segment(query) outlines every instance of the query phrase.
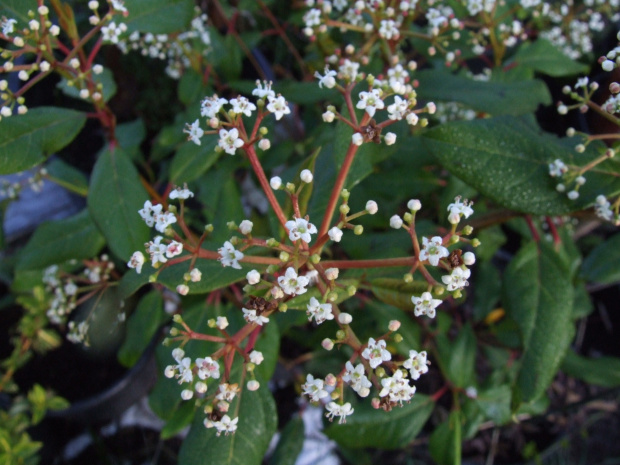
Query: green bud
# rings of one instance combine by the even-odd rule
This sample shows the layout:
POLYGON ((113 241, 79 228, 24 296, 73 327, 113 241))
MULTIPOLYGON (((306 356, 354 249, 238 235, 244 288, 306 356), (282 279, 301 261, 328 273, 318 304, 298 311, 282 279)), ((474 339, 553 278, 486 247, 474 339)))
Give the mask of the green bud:
POLYGON ((477 238, 474 238, 471 243, 473 247, 477 247, 482 244, 480 242, 477 238))
POLYGON ((296 188, 295 189, 295 184, 288 182, 285 187, 287 191, 291 192, 289 193, 294 193, 296 188))
POLYGON ((285 313, 287 312, 288 308, 287 304, 281 303, 278 308, 279 311, 283 313, 285 313))
POLYGON ((335 291, 330 291, 332 292, 328 293, 327 298, 328 301, 333 302, 337 300, 338 298, 338 293, 335 291))
POLYGON ((237 246, 239 243, 239 238, 237 236, 233 236, 230 238, 230 242, 233 246, 237 246))
POLYGON ((214 151, 219 154, 223 152, 223 149, 218 145, 217 144, 214 148, 214 151))
POLYGON ((338 330, 336 333, 336 339, 340 341, 344 340, 346 337, 346 332, 343 330, 338 330))
POLYGON ((229 221, 228 223, 227 221, 227 226, 229 230, 234 231, 232 230, 237 230, 238 228, 237 224, 233 221, 229 221))
POLYGON ((330 396, 333 401, 338 400, 340 395, 338 391, 339 390, 335 390, 331 392, 330 396))
POLYGON ((183 278, 183 279, 185 282, 186 283, 190 281, 191 280, 191 276, 190 273, 184 273, 183 278))
POLYGON ((344 200, 348 200, 350 196, 350 192, 346 189, 343 189, 341 192, 341 196, 344 200))
POLYGON ((253 287, 252 286, 248 284, 249 285, 245 285, 242 289, 244 293, 248 294, 252 291, 253 287))
POLYGON ((364 230, 363 226, 361 225, 356 225, 353 231, 355 235, 362 235, 364 230))
POLYGON ((176 205, 169 205, 168 207, 168 211, 172 213, 177 213, 177 209, 176 205))
POLYGON ((214 228, 215 227, 211 224, 207 224, 206 226, 205 224, 204 231, 208 233, 209 233, 213 232, 214 228))
POLYGON ((429 122, 427 118, 423 118, 419 120, 419 126, 421 127, 427 127, 429 122))
POLYGON ((157 282, 157 274, 153 274, 149 276, 148 281, 149 283, 153 283, 157 282))
POLYGON ((410 273, 406 273, 405 275, 404 273, 403 279, 405 283, 409 283, 413 282, 413 275, 410 273))
POLYGON ((178 328, 174 327, 172 327, 169 332, 170 336, 174 337, 179 335, 179 331, 178 328))
POLYGON ((207 323, 209 328, 214 328, 218 325, 216 325, 216 320, 212 318, 210 319, 209 319, 207 323))
POLYGON ((231 108, 227 113, 230 118, 233 119, 236 117, 236 114, 231 108))
POLYGON ((180 314, 177 314, 173 315, 173 321, 176 323, 182 323, 183 321, 182 316, 180 314))
POLYGON ((414 217, 410 212, 406 212, 403 216, 403 219, 406 223, 411 224, 413 221, 414 217))
POLYGON ((268 274, 274 274, 279 268, 279 266, 275 265, 269 265, 266 270, 268 274))
POLYGON ((255 368, 256 365, 254 363, 250 362, 246 364, 246 370, 249 372, 253 372, 255 368))
POLYGON ((452 294, 455 299, 461 298, 462 296, 461 290, 458 290, 458 289, 454 291, 453 294, 452 294))
POLYGON ((333 113, 337 113, 337 110, 335 106, 331 105, 329 105, 328 107, 327 105, 327 110, 332 112, 333 113))
POLYGON ((460 237, 457 235, 452 235, 449 241, 449 243, 450 245, 458 243, 460 241, 460 237))
POLYGON ((374 84, 375 78, 372 74, 368 74, 368 75, 366 79, 370 87, 372 87, 374 84))
POLYGON ((348 295, 352 297, 353 296, 356 294, 357 290, 355 286, 351 285, 347 287, 347 291, 348 295))
POLYGON ((269 132, 267 127, 260 127, 259 129, 259 133, 264 136, 268 134, 268 132, 269 132))
POLYGON ((463 235, 467 236, 472 234, 473 232, 473 227, 469 225, 466 225, 462 230, 462 235, 463 235))
POLYGON ((274 238, 268 238, 266 242, 267 246, 272 247, 277 247, 281 244, 274 238))
POLYGON ((283 251, 281 251, 279 255, 279 259, 283 262, 287 262, 289 260, 290 256, 287 252, 283 251))
POLYGON ((437 295, 435 296, 440 296, 444 294, 445 290, 445 287, 440 285, 438 285, 433 288, 433 294, 437 295))
POLYGON ((349 213, 350 209, 350 207, 346 204, 342 204, 341 206, 340 204, 339 210, 341 214, 346 215, 349 213))
POLYGON ((166 347, 168 347, 171 343, 172 341, 168 338, 164 338, 163 342, 162 340, 162 345, 166 347))
POLYGON ((258 99, 256 103, 256 104, 258 108, 262 108, 265 106, 265 102, 264 99, 258 99))
POLYGON ((321 258, 319 254, 315 254, 310 257, 310 259, 311 263, 316 264, 318 264, 320 262, 321 258))
POLYGON ((397 333, 393 335, 393 340, 395 343, 399 343, 403 341, 403 336, 401 334, 397 333))
POLYGON ((386 376, 386 373, 384 368, 380 366, 377 369, 376 367, 375 374, 380 378, 382 378, 386 376))

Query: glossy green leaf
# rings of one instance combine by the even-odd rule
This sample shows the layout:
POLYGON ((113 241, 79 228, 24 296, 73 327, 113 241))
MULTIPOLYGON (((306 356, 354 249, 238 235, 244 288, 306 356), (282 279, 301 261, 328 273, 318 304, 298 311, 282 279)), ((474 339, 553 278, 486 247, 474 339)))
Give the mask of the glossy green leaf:
POLYGON ((27 23, 30 19, 28 16, 28 11, 35 11, 38 6, 37 0, 0 0, 0 14, 4 16, 18 20, 18 22, 15 26, 16 30, 26 27, 27 23))
POLYGON ((44 161, 46 157, 60 150, 70 143, 81 130, 86 120, 86 115, 81 112, 61 108, 49 107, 38 107, 29 110, 25 115, 4 118, 0 127, 0 174, 8 174, 28 169, 44 161))
POLYGON ((441 70, 426 70, 417 72, 415 76, 421 85, 416 89, 419 98, 437 102, 457 102, 475 110, 497 116, 502 115, 520 115, 535 112, 540 104, 545 105, 551 104, 551 97, 545 83, 539 80, 532 80, 512 82, 476 81, 466 77, 453 75, 441 70))
MULTIPOLYGON (((594 191, 586 191, 587 183, 580 191, 581 197, 572 202, 555 190, 556 181, 548 175, 548 163, 556 159, 561 159, 568 163, 584 164, 597 155, 597 147, 583 154, 576 154, 566 142, 536 129, 522 119, 506 116, 497 118, 444 124, 425 133, 424 137, 429 151, 451 172, 500 205, 519 212, 544 215, 559 215, 585 208, 595 200, 594 191)), ((615 170, 614 161, 610 159, 606 169, 602 163, 598 171, 590 173, 589 182, 606 195, 613 195, 620 190, 620 180, 604 171, 608 169, 615 170)))
POLYGON ((125 5, 130 14, 125 21, 129 32, 137 31, 148 32, 155 34, 165 34, 186 31, 194 15, 194 2, 191 0, 125 0, 125 5))
POLYGON ((451 412, 449 418, 440 424, 432 433, 429 440, 429 448, 431 456, 438 465, 456 465, 461 463, 462 435, 461 412, 457 410, 451 412))
POLYGON ((127 367, 133 366, 140 358, 145 349, 146 349, 159 328, 168 318, 163 309, 163 300, 160 293, 152 290, 151 292, 142 297, 135 310, 128 319, 125 340, 120 348, 118 352, 118 358, 121 364, 127 367))
POLYGON ((168 439, 178 434, 183 429, 191 424, 196 414, 196 407, 194 403, 190 401, 191 402, 181 402, 179 406, 174 411, 162 429, 160 435, 163 440, 168 439))
POLYGON ((532 42, 527 41, 522 43, 514 57, 511 61, 518 66, 530 68, 536 71, 549 76, 556 77, 570 76, 587 73, 589 68, 588 66, 570 58, 553 45, 547 40, 540 38, 532 42))
POLYGON ((150 231, 138 213, 149 198, 148 194, 142 185, 137 170, 120 148, 105 150, 101 152, 93 170, 88 198, 88 205, 90 213, 108 242, 109 247, 121 260, 128 261, 133 252, 144 249, 144 244, 149 240, 150 231))
POLYGON ((74 193, 86 197, 88 192, 88 180, 85 174, 62 160, 58 158, 56 158, 46 165, 49 179, 57 184, 74 193))
POLYGON ((218 139, 213 137, 207 139, 203 139, 202 144, 199 146, 193 143, 188 143, 182 144, 173 157, 170 168, 170 181, 178 186, 184 183, 190 182, 202 176, 218 159, 221 154, 214 150, 218 139))
POLYGON ((188 436, 186 437, 180 450, 178 464, 183 465, 194 465, 202 463, 210 463, 220 465, 260 465, 277 426, 277 417, 275 403, 269 389, 264 386, 253 392, 245 389, 239 394, 240 400, 232 403, 229 413, 234 417, 238 417, 238 427, 235 434, 217 437, 215 428, 206 428, 203 423, 205 416, 204 412, 198 410, 188 436))
MULTIPOLYGON (((428 291, 428 283, 425 281, 414 281, 410 283, 406 283, 402 279, 390 278, 377 278, 370 281, 371 290, 376 297, 380 300, 403 310, 412 311, 416 308, 411 299, 414 295, 419 296, 424 292, 428 291)), ((447 295, 440 296, 433 295, 433 298, 445 298, 447 295)))
POLYGON ((475 380, 475 373, 474 369, 476 352, 476 340, 475 335, 470 325, 465 325, 460 329, 458 334, 454 341, 450 341, 446 335, 437 335, 437 341, 440 366, 444 375, 453 384, 458 387, 465 388, 472 385, 475 380))
POLYGON ((510 263, 505 273, 503 292, 503 302, 507 313, 518 325, 524 350, 515 389, 515 400, 525 402, 531 402, 541 395, 552 381, 558 369, 572 338, 573 332, 572 318, 573 290, 569 269, 550 245, 543 242, 531 242, 520 250, 510 263))
MULTIPOLYGON (((99 74, 93 74, 93 81, 97 84, 101 84, 102 87, 100 92, 103 97, 103 101, 107 102, 116 94, 117 90, 116 82, 114 81, 114 77, 111 70, 107 68, 104 68, 103 72, 99 74)), ((81 88, 78 88, 74 85, 69 85, 67 80, 63 78, 56 86, 66 95, 80 100, 84 100, 79 96, 81 88)))
POLYGON ((298 457, 302 450, 304 441, 304 424, 302 418, 297 415, 289 421, 281 432, 281 435, 275 450, 269 461, 269 465, 294 465, 298 457))
POLYGON ((599 245, 593 250, 589 254, 584 261, 581 268, 581 276, 587 281, 605 284, 620 281, 620 266, 617 265, 620 261, 620 233, 617 233, 599 245))
POLYGON ((390 412, 372 408, 368 402, 360 402, 354 405, 355 413, 347 418, 346 424, 333 424, 326 428, 324 432, 327 436, 345 447, 356 448, 373 447, 383 449, 397 449, 406 446, 417 436, 428 419, 434 407, 434 403, 430 397, 420 394, 416 394, 410 403, 394 409, 390 412))
MULTIPOLYGON (((288 301, 287 304, 289 310, 301 310, 306 311, 309 300, 313 297, 320 301, 321 301, 322 295, 319 289, 315 287, 309 289, 306 293, 297 296, 288 301)), ((338 304, 352 297, 348 293, 346 288, 349 286, 356 286, 359 284, 359 280, 349 279, 342 279, 337 282, 344 287, 343 288, 339 287, 334 290, 337 294, 337 298, 332 302, 338 304)))
POLYGON ((27 270, 42 269, 54 264, 58 264, 71 259, 84 259, 91 258, 97 255, 106 243, 86 209, 74 216, 66 219, 43 223, 35 232, 21 252, 16 266, 17 270, 27 270))
POLYGON ((505 424, 511 421, 512 414, 511 407, 511 390, 509 385, 505 384, 500 386, 490 388, 478 391, 478 394, 475 400, 476 403, 488 419, 499 425, 505 424))
POLYGON ((571 350, 567 352, 560 369, 565 373, 575 378, 580 379, 589 384, 610 388, 620 386, 620 358, 607 356, 595 358, 581 357, 571 350))

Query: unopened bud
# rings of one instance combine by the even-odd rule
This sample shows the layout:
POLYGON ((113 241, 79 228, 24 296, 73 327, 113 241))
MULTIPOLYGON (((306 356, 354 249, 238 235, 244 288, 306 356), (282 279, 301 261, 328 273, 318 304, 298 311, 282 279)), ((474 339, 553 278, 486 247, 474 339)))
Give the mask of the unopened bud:
POLYGON ((288 308, 287 304, 281 303, 278 308, 278 310, 282 313, 286 313, 288 309, 288 308))
POLYGON ((380 399, 376 397, 371 400, 371 406, 375 409, 379 409, 381 406, 380 399))
POLYGON ((280 261, 285 262, 286 262, 289 260, 290 256, 287 252, 283 251, 281 251, 279 255, 279 257, 280 261))
POLYGON ((393 335, 393 340, 395 343, 399 343, 403 341, 403 336, 401 334, 397 333, 393 335))
POLYGON ((473 227, 469 225, 467 225, 461 230, 462 235, 467 236, 472 234, 473 232, 473 227))
POLYGON ((355 235, 362 235, 364 229, 362 225, 356 225, 353 231, 355 235))
POLYGON ((352 317, 350 314, 343 312, 338 315, 338 320, 340 324, 347 325, 351 323, 352 321, 352 317))
POLYGON ((321 344, 324 349, 329 351, 333 349, 334 346, 334 342, 330 339, 328 338, 324 338, 321 344))
POLYGON ((313 254, 310 258, 311 263, 316 264, 317 264, 320 262, 321 258, 319 254, 313 254))
POLYGON ((259 389, 260 385, 260 383, 256 380, 249 380, 247 384, 247 389, 250 391, 255 391, 259 389))
POLYGON ((335 386, 337 383, 337 378, 331 373, 327 375, 325 379, 325 384, 328 386, 335 386))
POLYGON ((480 239, 474 238, 476 239, 473 239, 471 243, 473 247, 477 247, 482 243, 478 240, 480 239))
POLYGON ((401 322, 397 320, 391 320, 389 323, 388 327, 389 331, 393 331, 392 332, 396 331, 400 328, 401 324, 401 322))
POLYGON ((403 215, 403 219, 406 223, 410 224, 412 223, 414 218, 412 214, 409 212, 407 212, 403 215))
POLYGON ((409 283, 413 282, 413 275, 411 273, 407 273, 403 275, 403 279, 405 283, 409 283))
POLYGON ((384 368, 380 366, 377 369, 376 367, 375 374, 380 378, 382 378, 386 376, 386 373, 384 368))
POLYGON ((339 270, 336 268, 327 268, 329 269, 325 270, 325 275, 328 280, 333 281, 337 279, 339 274, 339 270))
POLYGON ((357 290, 357 288, 353 285, 351 285, 347 287, 347 291, 348 295, 352 297, 353 296, 356 294, 357 290))
POLYGON ((346 332, 343 330, 338 330, 336 333, 336 339, 339 341, 341 341, 345 339, 346 337, 346 332))
POLYGON ((173 322, 181 324, 182 322, 183 324, 183 319, 181 315, 180 314, 176 314, 174 315, 173 316, 173 322))
POLYGON ((336 291, 332 291, 327 294, 327 300, 331 302, 333 302, 337 300, 338 298, 338 294, 336 291))
POLYGON ((346 204, 342 204, 341 206, 340 204, 339 210, 341 214, 346 215, 349 213, 350 209, 350 207, 346 204))

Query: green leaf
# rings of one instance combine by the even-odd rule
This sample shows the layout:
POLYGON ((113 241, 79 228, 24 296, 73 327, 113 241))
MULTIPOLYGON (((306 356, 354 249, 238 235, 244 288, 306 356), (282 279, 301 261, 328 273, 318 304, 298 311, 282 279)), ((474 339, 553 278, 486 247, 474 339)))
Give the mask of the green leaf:
MULTIPOLYGON (((521 119, 506 116, 497 118, 444 124, 423 134, 428 148, 449 171, 500 205, 519 212, 540 215, 559 215, 582 209, 593 202, 595 195, 582 189, 580 198, 575 201, 568 200, 565 195, 560 195, 555 188, 556 182, 548 175, 548 163, 556 159, 561 159, 568 163, 585 164, 587 160, 597 156, 595 149, 582 156, 575 153, 567 144, 553 136, 543 133, 521 119)), ((590 173, 589 181, 608 196, 620 191, 620 182, 617 178, 604 173, 602 168, 596 173, 590 173)))
POLYGON ((38 107, 29 110, 27 114, 3 119, 0 129, 0 174, 8 174, 28 169, 44 161, 46 157, 60 150, 70 143, 81 130, 86 120, 86 115, 81 112, 61 108, 49 107, 38 107))
POLYGON ((82 196, 86 198, 88 191, 88 180, 85 174, 62 160, 58 158, 56 158, 46 165, 47 172, 50 180, 70 191, 82 196))
POLYGON ((620 358, 607 356, 595 358, 591 358, 579 356, 571 350, 567 352, 561 366, 562 371, 571 376, 584 381, 589 384, 610 388, 620 386, 620 358))
MULTIPOLYGON (((93 74, 93 81, 97 84, 102 84, 102 90, 99 91, 103 97, 103 101, 107 102, 116 94, 117 88, 112 71, 106 67, 101 74, 93 74)), ((56 86, 66 95, 80 100, 84 100, 80 96, 80 92, 81 88, 79 88, 74 85, 69 85, 67 80, 64 77, 56 86)))
MULTIPOLYGON (((416 308, 411 299, 415 295, 420 295, 428 290, 428 282, 414 281, 410 283, 406 283, 402 279, 390 278, 377 278, 370 281, 371 290, 378 299, 388 304, 407 311, 412 311, 416 308)), ((448 294, 441 296, 433 295, 433 298, 446 298, 448 294)))
POLYGON ((20 254, 16 269, 21 271, 28 270, 42 269, 54 264, 58 264, 71 259, 85 259, 95 257, 106 243, 86 209, 74 216, 61 220, 43 223, 35 232, 20 254))
POLYGON ((120 148, 103 150, 100 154, 93 170, 88 198, 88 206, 94 220, 105 237, 112 252, 121 259, 127 261, 136 250, 143 250, 145 244, 149 239, 150 231, 138 213, 148 198, 148 194, 142 185, 137 170, 120 148))
POLYGON ((502 425, 511 421, 512 414, 510 402, 511 396, 511 390, 509 385, 503 385, 479 391, 475 401, 478 406, 484 413, 488 419, 498 425, 502 425))
POLYGON ((438 335, 437 340, 439 356, 439 362, 444 374, 455 386, 463 388, 470 386, 475 380, 475 374, 474 369, 476 350, 476 340, 472 327, 468 324, 461 328, 457 337, 454 341, 450 342, 445 335, 438 335))
POLYGON ((518 325, 524 350, 515 389, 516 399, 525 402, 533 401, 542 394, 551 382, 570 343, 573 333, 572 317, 573 289, 569 270, 558 254, 545 242, 531 242, 520 250, 510 263, 505 274, 503 292, 503 302, 507 313, 518 325))
MULTIPOLYGON (((578 74, 584 74, 588 72, 589 67, 568 57, 548 41, 544 39, 539 38, 532 42, 523 42, 512 60, 517 66, 530 68, 543 74, 554 77, 572 76, 578 74)), ((510 67, 510 62, 506 64, 510 67)))
POLYGON ((239 79, 242 67, 243 53, 241 48, 231 33, 223 36, 216 32, 210 34, 212 49, 209 59, 219 73, 228 81, 234 81, 239 79))
MULTIPOLYGON (((293 298, 286 303, 289 310, 301 310, 306 311, 309 300, 313 297, 320 301, 322 300, 322 295, 319 289, 315 287, 309 289, 306 293, 297 296, 293 298)), ((345 279, 337 281, 342 286, 333 290, 337 293, 337 297, 332 303, 338 304, 352 297, 347 292, 346 288, 351 285, 357 287, 360 281, 352 279, 345 279)))
POLYGON ((272 456, 269 461, 269 465, 294 465, 298 456, 302 451, 304 440, 304 424, 302 418, 297 415, 289 421, 282 431, 276 448, 272 456))
POLYGON ((620 233, 617 233, 602 243, 592 250, 584 261, 581 268, 581 277, 590 282, 594 282, 604 284, 616 282, 620 280, 620 268, 618 265, 620 258, 620 233))
POLYGON ((416 79, 420 84, 416 90, 419 98, 433 101, 456 102, 463 104, 475 110, 493 115, 520 115, 535 112, 540 104, 551 105, 551 97, 545 83, 539 80, 530 80, 513 82, 475 81, 469 78, 450 74, 444 71, 432 70, 424 70, 416 73, 416 79))
POLYGON ((28 17, 28 11, 36 11, 38 4, 36 0, 0 0, 0 14, 10 18, 16 19, 19 21, 15 26, 16 30, 26 27, 28 22, 31 18, 28 17))
POLYGON ((398 449, 406 446, 417 436, 433 411, 434 403, 430 397, 416 393, 411 402, 400 407, 395 408, 390 412, 386 412, 380 409, 374 409, 369 402, 359 402, 354 407, 355 413, 347 418, 346 424, 333 424, 326 428, 324 432, 327 436, 345 447, 355 448, 372 447, 383 449, 398 449))
POLYGON ((137 31, 148 32, 155 34, 168 34, 187 30, 190 23, 194 15, 194 0, 125 0, 125 6, 129 12, 129 16, 125 22, 129 32, 137 31))
POLYGON ((190 182, 202 176, 218 159, 221 154, 214 150, 217 143, 217 138, 212 137, 205 141, 205 143, 199 146, 193 143, 186 143, 180 146, 172 160, 170 168, 170 181, 177 185, 190 182))
POLYGON ((178 408, 174 410, 173 414, 168 420, 162 429, 160 435, 163 440, 168 439, 174 436, 184 428, 191 424, 195 416, 196 407, 193 402, 181 402, 178 408))
POLYGON ((126 338, 123 344, 118 351, 118 358, 121 364, 127 367, 131 367, 137 362, 159 328, 168 318, 163 309, 163 300, 160 293, 155 291, 151 291, 142 298, 134 311, 127 321, 126 338))
POLYGON ((460 411, 453 411, 447 420, 441 423, 432 433, 429 440, 429 448, 431 456, 438 465, 453 465, 461 463, 462 434, 461 415, 460 411))
POLYGON ((265 385, 256 391, 243 390, 238 401, 238 415, 235 408, 237 403, 233 403, 229 412, 231 418, 239 416, 237 432, 231 435, 216 437, 215 428, 206 428, 203 423, 205 416, 203 410, 198 410, 188 436, 186 437, 180 450, 178 464, 183 465, 194 465, 202 463, 210 463, 220 465, 236 464, 241 465, 260 465, 277 425, 276 407, 272 395, 265 385))

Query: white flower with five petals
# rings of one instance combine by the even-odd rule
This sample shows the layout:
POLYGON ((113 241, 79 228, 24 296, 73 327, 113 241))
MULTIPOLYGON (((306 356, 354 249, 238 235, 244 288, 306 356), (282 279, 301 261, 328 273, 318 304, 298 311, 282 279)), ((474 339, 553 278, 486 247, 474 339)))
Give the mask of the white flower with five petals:
POLYGON ((294 220, 290 220, 285 223, 285 227, 289 230, 289 239, 294 242, 300 239, 307 243, 311 242, 311 234, 317 234, 317 228, 313 224, 302 218, 295 218, 294 220))
POLYGON ((386 344, 385 340, 374 341, 374 338, 369 338, 367 346, 362 353, 362 357, 368 360, 370 365, 373 369, 378 367, 383 361, 387 361, 391 360, 391 356, 390 352, 386 350, 386 344))
POLYGON ((420 252, 419 257, 420 261, 428 260, 431 265, 436 266, 438 265, 440 259, 447 257, 449 253, 447 248, 443 247, 441 237, 436 236, 429 239, 423 236, 423 247, 420 252))
POLYGON ((306 287, 309 283, 309 279, 304 276, 298 276, 294 268, 288 267, 286 271, 284 276, 278 277, 278 283, 282 289, 285 294, 292 295, 299 295, 304 293, 307 291, 306 287))

